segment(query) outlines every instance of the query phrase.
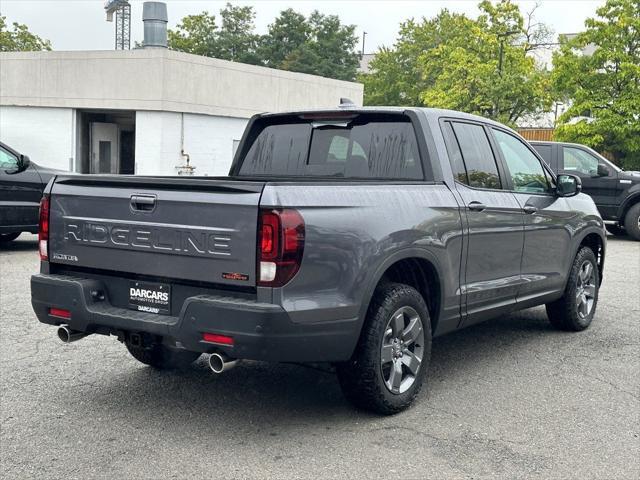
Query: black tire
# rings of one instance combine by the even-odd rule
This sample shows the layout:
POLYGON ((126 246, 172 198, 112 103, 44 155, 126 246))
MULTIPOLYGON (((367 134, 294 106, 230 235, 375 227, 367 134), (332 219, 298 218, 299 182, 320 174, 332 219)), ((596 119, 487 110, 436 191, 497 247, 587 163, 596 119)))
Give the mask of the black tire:
POLYGON ((624 236, 627 234, 625 229, 620 226, 621 225, 615 224, 605 224, 605 228, 606 228, 608 232, 615 236, 624 236))
POLYGON ((566 331, 581 331, 589 327, 594 317, 597 305, 600 284, 596 258, 593 251, 587 247, 582 247, 578 252, 573 263, 563 297, 556 301, 546 305, 546 310, 550 323, 558 329, 566 331), (587 264, 591 265, 590 269, 589 278, 585 278, 587 264))
POLYGON ((337 365, 336 370, 341 388, 346 398, 357 407, 385 415, 395 414, 409 407, 420 390, 428 369, 431 353, 431 327, 429 313, 424 299, 416 289, 407 285, 394 283, 387 283, 378 287, 371 302, 358 344, 351 360, 337 365), (396 368, 399 368, 401 384, 394 393, 387 385, 387 381, 392 385, 398 374, 396 368), (387 353, 392 360, 383 363, 382 357, 387 353), (393 343, 400 338, 407 343, 393 343), (402 317, 397 323, 392 319, 402 317), (411 369, 407 363, 415 365, 411 369), (415 362, 419 356, 421 361, 415 362))
POLYGON ((7 244, 13 241, 19 237, 21 233, 22 232, 13 232, 11 233, 4 233, 0 234, 0 244, 7 244))
POLYGON ((129 343, 125 343, 127 349, 132 356, 140 362, 158 369, 182 369, 186 368, 192 363, 200 357, 201 353, 174 349, 168 347, 160 344, 155 344, 147 348, 138 346, 133 346, 129 343))
POLYGON ((640 241, 640 203, 636 203, 626 213, 624 221, 625 229, 629 236, 635 240, 640 241))

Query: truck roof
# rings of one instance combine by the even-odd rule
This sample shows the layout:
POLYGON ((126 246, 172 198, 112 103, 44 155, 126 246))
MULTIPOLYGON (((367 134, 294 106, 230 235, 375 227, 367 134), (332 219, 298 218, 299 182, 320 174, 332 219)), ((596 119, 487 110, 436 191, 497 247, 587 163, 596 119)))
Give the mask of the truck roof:
POLYGON ((410 111, 415 112, 419 112, 430 118, 450 117, 478 121, 504 128, 505 125, 485 117, 454 110, 425 107, 378 106, 370 106, 368 107, 346 107, 331 109, 316 109, 281 112, 266 112, 256 116, 261 117, 295 115, 309 115, 323 113, 343 113, 347 112, 360 113, 394 113, 396 114, 410 111))

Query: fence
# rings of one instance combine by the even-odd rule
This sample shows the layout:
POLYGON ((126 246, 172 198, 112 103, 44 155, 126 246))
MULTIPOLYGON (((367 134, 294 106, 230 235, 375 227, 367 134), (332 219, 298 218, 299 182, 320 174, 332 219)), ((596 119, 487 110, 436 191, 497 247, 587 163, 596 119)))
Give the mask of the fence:
POLYGON ((527 140, 548 141, 554 141, 554 128, 521 128, 517 130, 519 134, 527 140))

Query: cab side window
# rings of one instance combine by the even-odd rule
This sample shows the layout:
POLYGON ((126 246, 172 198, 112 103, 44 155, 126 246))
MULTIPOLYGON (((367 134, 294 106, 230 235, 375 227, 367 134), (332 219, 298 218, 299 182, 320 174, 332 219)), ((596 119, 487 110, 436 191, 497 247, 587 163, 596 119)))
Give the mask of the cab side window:
POLYGON ((0 170, 18 170, 19 162, 17 157, 4 149, 0 148, 0 170))
POLYGON ((501 130, 493 129, 494 136, 501 151, 508 168, 513 184, 514 191, 533 193, 545 193, 551 190, 547 179, 547 175, 540 161, 522 141, 516 137, 501 130))
POLYGON ((598 167, 598 159, 592 155, 580 149, 571 147, 562 147, 563 156, 563 170, 589 176, 596 175, 598 167))
MULTIPOLYGON (((452 127, 454 134, 466 171, 467 182, 459 172, 454 172, 460 182, 476 188, 501 189, 502 187, 495 158, 490 143, 483 126, 476 124, 457 122, 452 122, 452 127)), ((454 158, 453 162, 460 162, 454 158)))

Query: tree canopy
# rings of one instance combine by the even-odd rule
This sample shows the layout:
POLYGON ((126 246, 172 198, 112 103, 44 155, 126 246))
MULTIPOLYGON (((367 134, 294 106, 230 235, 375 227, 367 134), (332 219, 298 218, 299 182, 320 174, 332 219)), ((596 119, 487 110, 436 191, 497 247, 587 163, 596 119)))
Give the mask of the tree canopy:
POLYGON ((254 27, 254 14, 252 8, 235 6, 228 3, 220 12, 221 26, 217 25, 215 16, 206 11, 196 15, 191 15, 184 17, 175 30, 168 30, 168 42, 171 49, 182 51, 198 55, 206 56, 244 63, 259 64, 260 60, 256 53, 259 37, 253 33, 254 27))
POLYGON ((552 100, 549 87, 549 75, 528 53, 549 38, 550 32, 544 25, 534 22, 532 13, 524 17, 517 6, 509 0, 502 0, 495 4, 485 0, 479 4, 481 15, 475 19, 443 9, 435 18, 418 21, 412 19, 401 24, 398 41, 392 48, 383 48, 370 63, 370 73, 359 77, 365 85, 365 103, 370 105, 381 104, 449 108, 474 113, 512 124, 525 116, 539 113, 549 108, 552 100))
POLYGON ((587 19, 585 31, 570 39, 564 38, 560 49, 554 56, 553 84, 559 96, 570 106, 560 118, 557 133, 557 139, 586 144, 597 150, 610 152, 624 168, 640 169, 640 0, 608 0, 605 5, 597 10, 597 18, 587 19))
POLYGON ((359 62, 355 49, 358 40, 355 34, 355 26, 342 24, 337 16, 321 14, 315 10, 308 18, 290 8, 283 11, 268 28, 267 34, 260 36, 255 33, 254 12, 251 6, 240 7, 229 4, 220 11, 221 23, 219 28, 215 16, 206 11, 200 14, 184 17, 175 30, 169 30, 169 48, 190 53, 246 63, 346 80, 354 80, 359 62))
POLYGON ((10 29, 5 16, 0 16, 0 51, 4 52, 17 51, 32 51, 51 50, 51 43, 47 40, 43 39, 29 31, 26 25, 13 22, 12 27, 10 29))

